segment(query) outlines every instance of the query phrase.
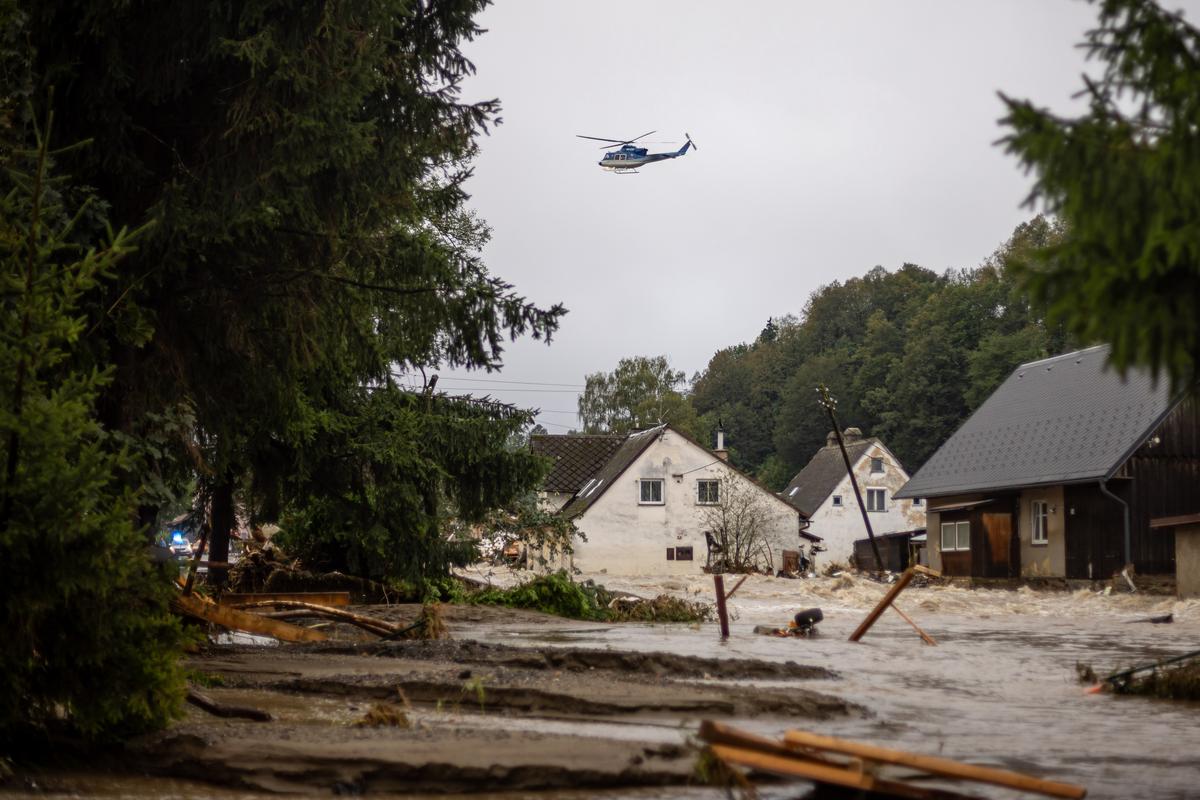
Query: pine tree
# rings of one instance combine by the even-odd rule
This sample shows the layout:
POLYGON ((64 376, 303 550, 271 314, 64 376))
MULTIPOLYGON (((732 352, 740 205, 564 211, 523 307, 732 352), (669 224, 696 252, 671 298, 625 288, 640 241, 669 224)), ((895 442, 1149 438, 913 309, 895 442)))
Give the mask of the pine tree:
POLYGON ((1200 347, 1200 30, 1148 0, 1101 0, 1098 26, 1087 34, 1085 46, 1090 57, 1103 63, 1103 73, 1097 81, 1084 77, 1084 92, 1091 102, 1088 113, 1075 118, 1060 118, 1027 102, 1007 98, 1007 147, 1036 178, 1030 201, 1040 200, 1066 223, 1069 234, 1062 243, 1046 248, 1024 271, 1024 283, 1037 302, 1082 342, 1109 341, 1112 361, 1121 369, 1140 364, 1168 377, 1176 389, 1192 387, 1198 379, 1200 347))
MULTIPOLYGON (((494 369, 510 337, 550 338, 564 310, 537 307, 488 270, 478 254, 489 229, 467 209, 464 188, 478 137, 499 119, 496 101, 462 102, 461 83, 474 69, 459 48, 481 31, 474 21, 485 0, 278 3, 267 0, 189 0, 161 5, 42 0, 28 4, 33 71, 42 86, 58 85, 65 136, 96 139, 96 146, 72 159, 71 170, 110 200, 116 220, 157 223, 93 310, 99 325, 88 345, 117 368, 99 403, 108 426, 141 441, 166 442, 152 472, 179 487, 190 476, 169 464, 186 464, 213 505, 212 559, 222 560, 236 502, 263 521, 307 498, 281 495, 302 482, 280 479, 326 458, 312 447, 333 424, 379 431, 358 391, 385 383, 392 371, 447 365, 494 369), (194 421, 187 435, 167 435, 182 420, 194 421)), ((408 529, 417 547, 428 532, 419 526, 408 529)), ((141 519, 152 521, 156 508, 149 503, 141 519)))
POLYGON ((102 247, 88 242, 104 211, 93 197, 72 208, 72 198, 81 192, 53 174, 48 121, 42 130, 33 130, 36 149, 24 150, 10 140, 0 149, 2 165, 0 307, 0 627, 5 633, 0 654, 0 740, 12 744, 31 727, 61 726, 89 738, 105 738, 157 727, 179 711, 182 698, 180 629, 167 610, 168 579, 151 561, 133 522, 136 498, 122 479, 136 464, 95 418, 95 401, 113 374, 80 357, 78 343, 90 322, 79 310, 131 250, 136 233, 107 231, 102 247))

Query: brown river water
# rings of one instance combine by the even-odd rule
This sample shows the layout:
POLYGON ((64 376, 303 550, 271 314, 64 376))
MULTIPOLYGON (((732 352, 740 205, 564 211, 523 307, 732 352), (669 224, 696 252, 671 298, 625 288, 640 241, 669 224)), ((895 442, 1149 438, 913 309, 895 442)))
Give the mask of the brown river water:
MULTIPOLYGON (((1113 594, 1092 591, 976 590, 936 586, 906 588, 896 603, 939 643, 936 647, 924 645, 914 630, 896 614, 887 612, 859 644, 846 639, 887 589, 881 584, 849 576, 795 580, 753 577, 731 599, 731 639, 721 644, 712 625, 640 625, 554 634, 550 642, 536 632, 496 631, 494 640, 535 647, 564 646, 667 651, 684 654, 796 661, 837 670, 841 680, 807 682, 808 687, 866 705, 876 713, 874 719, 845 718, 822 722, 816 732, 1021 771, 1087 786, 1092 798, 1200 798, 1200 704, 1086 693, 1076 678, 1076 662, 1092 664, 1099 673, 1200 649, 1200 602, 1160 596, 1113 594), (814 605, 824 610, 819 639, 780 639, 751 634, 754 624, 784 625, 795 611, 814 605), (1135 621, 1168 613, 1174 614, 1174 624, 1148 624, 1135 621)), ((705 578, 615 578, 592 576, 610 588, 650 597, 662 591, 697 599, 712 599, 712 581, 705 578)), ((738 725, 776 736, 793 725, 772 721, 741 720, 738 725)), ((1014 797, 1007 789, 971 790, 985 797, 1014 797)))
MULTIPOLYGON (((899 616, 888 611, 859 644, 846 639, 888 587, 868 580, 845 575, 802 580, 751 577, 730 602, 732 636, 720 643, 715 625, 591 625, 544 628, 503 625, 472 631, 476 639, 532 648, 579 647, 762 659, 828 667, 839 673, 839 680, 804 681, 803 686, 868 706, 874 715, 825 721, 749 719, 727 721, 762 734, 777 735, 792 727, 1036 774, 1087 786, 1091 798, 1200 798, 1200 704, 1086 693, 1074 676, 1077 661, 1093 665, 1098 673, 1200 649, 1200 601, 1091 591, 975 590, 936 586, 907 588, 896 603, 940 643, 927 647, 899 616), (799 609, 814 606, 824 609, 819 638, 798 640, 753 635, 755 624, 783 625, 799 609), (1174 624, 1151 625, 1136 620, 1172 612, 1174 624)), ((159 779, 105 777, 65 790, 38 786, 29 794, 41 797, 175 797, 250 798, 254 795, 159 779)), ((695 729, 672 722, 583 723, 570 720, 522 721, 474 716, 469 725, 532 725, 569 736, 586 726, 588 734, 670 742, 686 741, 695 729)), ((595 575, 606 587, 648 597, 663 593, 711 602, 712 582, 707 576, 619 578, 595 575)), ((725 793, 703 788, 606 792, 609 798, 718 798, 725 793)), ((584 798, 595 793, 556 792, 544 794, 473 795, 477 798, 584 798)), ((801 797, 805 790, 784 786, 765 789, 763 798, 801 797)), ((1007 790, 983 787, 970 792, 988 798, 1024 797, 1007 790)), ((492 574, 494 582, 506 585, 524 576, 492 574)), ((795 682, 757 682, 784 691, 795 682)))

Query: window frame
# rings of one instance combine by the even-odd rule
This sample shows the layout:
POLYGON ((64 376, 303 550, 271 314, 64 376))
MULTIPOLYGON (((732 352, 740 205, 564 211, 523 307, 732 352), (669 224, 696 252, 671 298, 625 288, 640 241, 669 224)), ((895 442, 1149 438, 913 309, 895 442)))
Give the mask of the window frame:
POLYGON ((694 561, 694 551, 693 546, 675 546, 675 561, 694 561))
POLYGON ((939 552, 970 552, 970 520, 952 520, 940 523, 939 536, 939 552), (947 528, 954 528, 954 547, 946 547, 946 540, 947 528), (964 529, 966 536, 966 546, 961 546, 964 529))
POLYGON ((720 479, 697 479, 696 484, 696 505, 719 505, 720 501, 720 479), (711 490, 715 490, 710 494, 709 499, 705 499, 702 495, 702 488, 707 485, 711 485, 711 490))
POLYGON ((1048 546, 1048 531, 1049 503, 1045 500, 1032 500, 1030 507, 1030 518, 1031 522, 1030 535, 1030 546, 1048 546))
POLYGON ((870 465, 870 474, 882 474, 886 471, 882 457, 872 457, 870 465))
POLYGON ((665 505, 665 482, 663 478, 651 479, 639 479, 639 486, 638 505, 665 505), (658 500, 653 499, 653 491, 651 491, 651 499, 645 499, 647 486, 654 486, 655 484, 658 488, 658 500))
POLYGON ((832 507, 836 507, 840 508, 844 506, 842 495, 832 495, 831 502, 832 507))
POLYGON ((885 488, 875 487, 866 487, 867 499, 867 511, 874 513, 886 513, 887 509, 887 492, 885 488), (875 497, 880 497, 878 507, 874 500, 875 497))

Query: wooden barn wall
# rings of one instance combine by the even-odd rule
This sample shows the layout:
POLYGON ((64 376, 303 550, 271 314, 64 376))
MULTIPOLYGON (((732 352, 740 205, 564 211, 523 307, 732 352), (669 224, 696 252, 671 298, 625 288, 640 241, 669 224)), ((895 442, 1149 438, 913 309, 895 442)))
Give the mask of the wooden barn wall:
MULTIPOLYGON (((1137 571, 1144 574, 1174 574, 1174 534, 1169 530, 1150 530, 1151 518, 1200 512, 1200 402, 1191 398, 1181 403, 1159 428, 1148 443, 1138 449, 1114 479, 1108 483, 1109 489, 1130 504, 1131 555, 1137 571)), ((1092 563, 1092 578, 1105 579, 1124 566, 1124 531, 1121 504, 1102 494, 1095 484, 1065 486, 1064 502, 1068 509, 1066 555, 1067 577, 1088 578, 1088 562, 1092 563)))

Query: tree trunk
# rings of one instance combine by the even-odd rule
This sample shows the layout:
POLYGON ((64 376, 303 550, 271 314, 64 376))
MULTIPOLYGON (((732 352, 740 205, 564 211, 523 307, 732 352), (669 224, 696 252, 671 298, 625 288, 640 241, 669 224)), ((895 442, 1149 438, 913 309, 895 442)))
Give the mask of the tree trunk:
MULTIPOLYGON (((235 523, 234 504, 234 492, 233 471, 226 473, 224 480, 214 490, 210 514, 211 524, 211 537, 209 547, 209 561, 224 563, 228 561, 230 537, 235 523)), ((227 581, 228 573, 227 567, 209 567, 208 576, 208 583, 214 587, 224 587, 227 581)))

